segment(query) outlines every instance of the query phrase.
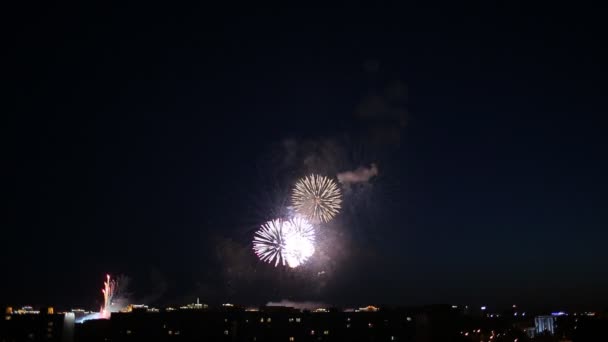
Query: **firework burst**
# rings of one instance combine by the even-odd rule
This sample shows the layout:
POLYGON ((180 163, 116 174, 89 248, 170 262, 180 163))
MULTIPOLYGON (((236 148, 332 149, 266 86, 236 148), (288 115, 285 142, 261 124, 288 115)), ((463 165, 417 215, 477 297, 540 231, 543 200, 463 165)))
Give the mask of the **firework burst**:
POLYGON ((338 213, 342 203, 341 193, 337 185, 332 179, 322 176, 313 174, 300 179, 296 184, 292 194, 292 202, 294 207, 297 212, 313 222, 328 222, 338 213))
POLYGON ((305 219, 301 217, 297 217, 291 220, 285 221, 278 219, 270 221, 263 225, 255 234, 253 242, 253 247, 254 251, 260 260, 269 263, 274 263, 275 268, 280 263, 294 268, 299 266, 308 260, 314 253, 315 234, 313 226, 305 219))

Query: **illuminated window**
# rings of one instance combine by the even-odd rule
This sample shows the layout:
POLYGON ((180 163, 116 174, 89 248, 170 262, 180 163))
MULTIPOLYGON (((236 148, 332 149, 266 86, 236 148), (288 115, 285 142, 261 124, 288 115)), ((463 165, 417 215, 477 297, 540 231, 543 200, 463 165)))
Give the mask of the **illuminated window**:
POLYGON ((264 318, 261 318, 260 321, 262 324, 264 322, 264 318))
POLYGON ((55 324, 53 322, 49 322, 46 324, 50 327, 51 327, 55 324))
POLYGON ((172 329, 171 331, 170 329, 168 332, 168 335, 172 335, 173 333, 172 329))
POLYGON ((370 323, 368 323, 368 327, 371 328, 373 327, 373 325, 370 321, 370 323))
POLYGON ((48 327, 47 330, 47 332, 50 332, 48 333, 52 332, 52 328, 50 327, 48 327))
POLYGON ((131 334, 131 330, 126 330, 126 334, 128 335, 131 334))
POLYGON ((6 321, 11 320, 11 316, 10 315, 6 315, 8 316, 5 316, 5 320, 8 320, 6 321))
POLYGON ((175 332, 175 335, 180 335, 180 331, 179 330, 175 332))
POLYGON ((229 331, 228 330, 224 330, 224 335, 228 335, 229 333, 229 331))
POLYGON ((350 328, 351 326, 351 325, 349 322, 347 325, 346 323, 346 328, 350 328))
POLYGON ((271 317, 267 318, 267 322, 270 323, 271 322, 271 318, 269 318, 271 317))
POLYGON ((329 335, 329 330, 325 330, 324 333, 324 335, 329 335))
POLYGON ((295 338, 293 337, 289 337, 289 341, 291 342, 295 341, 295 338))
POLYGON ((298 316, 298 318, 296 318, 296 322, 299 322, 297 323, 301 322, 301 320, 298 316))
POLYGON ((408 316, 407 318, 406 316, 406 320, 409 322, 412 321, 412 318, 408 316))
POLYGON ((391 336, 390 340, 391 338, 391 341, 395 341, 395 336, 391 336))
POLYGON ((310 334, 313 335, 315 334, 315 330, 311 330, 310 334))
POLYGON ((295 320, 293 318, 289 318, 289 322, 293 322, 295 320))

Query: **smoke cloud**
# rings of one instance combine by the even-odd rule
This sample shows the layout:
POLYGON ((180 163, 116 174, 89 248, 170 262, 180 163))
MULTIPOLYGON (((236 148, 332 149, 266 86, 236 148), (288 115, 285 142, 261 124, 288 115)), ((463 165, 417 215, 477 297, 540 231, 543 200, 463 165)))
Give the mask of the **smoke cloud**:
POLYGON ((150 271, 148 283, 153 285, 152 289, 148 292, 151 292, 142 298, 138 298, 136 303, 141 304, 152 304, 156 302, 165 294, 169 287, 167 280, 163 276, 160 271, 154 268, 151 268, 150 271))
POLYGON ((402 82, 393 82, 382 88, 372 90, 359 104, 355 112, 355 116, 359 122, 367 131, 367 142, 378 147, 399 146, 401 143, 401 134, 408 121, 408 112, 406 107, 407 97, 407 88, 402 82))
POLYGON ((279 306, 290 307, 301 310, 313 310, 319 308, 324 308, 328 307, 327 304, 322 303, 318 302, 311 302, 307 301, 303 302, 295 302, 287 300, 282 300, 278 302, 269 302, 265 305, 268 306, 279 306))
POLYGON ((357 183, 368 182, 370 178, 374 177, 374 176, 378 175, 378 169, 376 165, 372 163, 369 168, 364 167, 360 167, 353 171, 348 171, 337 174, 338 181, 343 184, 348 185, 348 184, 357 183))

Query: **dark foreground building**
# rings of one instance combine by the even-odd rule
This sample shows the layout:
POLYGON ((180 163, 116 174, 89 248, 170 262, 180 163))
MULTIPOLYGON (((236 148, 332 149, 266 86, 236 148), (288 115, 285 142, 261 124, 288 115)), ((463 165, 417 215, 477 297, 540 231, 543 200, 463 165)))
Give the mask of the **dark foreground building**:
POLYGON ((76 341, 283 341, 287 342, 300 341, 421 341, 428 339, 419 337, 415 334, 426 329, 416 329, 415 320, 409 316, 386 313, 354 313, 330 312, 326 313, 292 312, 224 312, 180 311, 176 312, 157 312, 123 313, 113 314, 109 321, 89 321, 77 326, 76 333, 76 341))
POLYGON ((0 324, 0 342, 37 341, 63 341, 68 342, 73 341, 74 323, 73 314, 56 314, 45 310, 38 313, 14 314, 6 312, 0 324))
POLYGON ((445 306, 438 306, 407 310, 382 310, 375 312, 343 312, 339 311, 319 312, 304 312, 288 308, 264 308, 259 311, 247 311, 238 309, 222 310, 191 309, 170 311, 157 311, 137 310, 127 313, 113 313, 109 320, 90 320, 80 324, 74 324, 74 313, 60 314, 6 314, 0 324, 0 342, 35 341, 91 342, 126 341, 279 341, 287 342, 314 341, 374 341, 447 342, 452 341, 461 342, 525 342, 529 341, 548 342, 571 341, 575 342, 604 341, 608 329, 606 317, 563 317, 557 320, 555 334, 541 334, 532 338, 526 335, 526 327, 533 323, 533 318, 518 321, 511 318, 492 319, 469 315, 445 306))

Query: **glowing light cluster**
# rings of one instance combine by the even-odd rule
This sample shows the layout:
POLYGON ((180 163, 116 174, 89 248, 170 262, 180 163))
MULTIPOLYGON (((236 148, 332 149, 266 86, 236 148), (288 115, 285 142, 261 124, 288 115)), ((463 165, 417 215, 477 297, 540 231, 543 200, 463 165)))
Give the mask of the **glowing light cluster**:
POLYGON ((342 196, 337 184, 330 178, 319 175, 312 174, 301 179, 296 183, 292 195, 292 202, 294 207, 297 212, 313 222, 328 222, 338 213, 341 206, 342 196))
POLYGON ((278 219, 267 222, 255 233, 253 244, 254 251, 260 260, 273 264, 277 267, 279 263, 294 268, 299 266, 308 260, 314 253, 315 234, 313 226, 303 217, 296 217, 290 220, 285 221, 278 219))
POLYGON ((289 227, 286 231, 285 242, 285 258, 289 266, 293 268, 299 266, 308 260, 315 253, 315 232, 313 226, 305 219, 301 217, 296 217, 288 222, 289 227))

